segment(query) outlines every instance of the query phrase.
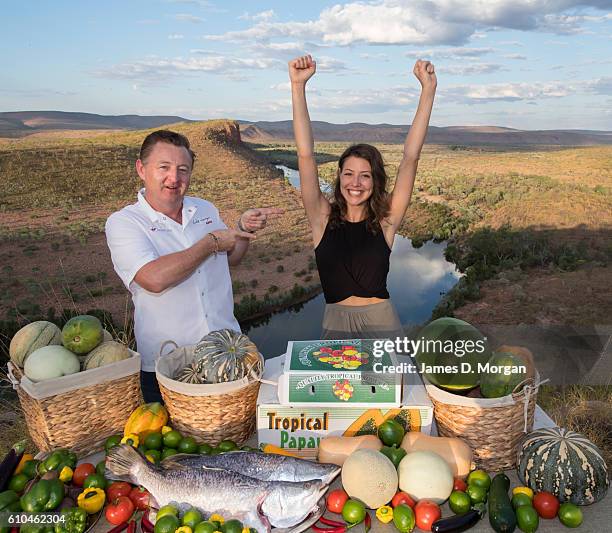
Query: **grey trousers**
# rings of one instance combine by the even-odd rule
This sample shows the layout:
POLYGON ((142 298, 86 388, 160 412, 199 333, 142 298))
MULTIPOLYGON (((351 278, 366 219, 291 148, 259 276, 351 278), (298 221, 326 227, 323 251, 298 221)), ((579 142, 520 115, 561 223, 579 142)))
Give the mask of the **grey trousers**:
POLYGON ((360 339, 383 338, 394 338, 402 335, 402 327, 395 308, 389 299, 375 304, 360 306, 351 306, 336 304, 326 304, 324 313, 321 338, 329 340, 360 338, 360 339))

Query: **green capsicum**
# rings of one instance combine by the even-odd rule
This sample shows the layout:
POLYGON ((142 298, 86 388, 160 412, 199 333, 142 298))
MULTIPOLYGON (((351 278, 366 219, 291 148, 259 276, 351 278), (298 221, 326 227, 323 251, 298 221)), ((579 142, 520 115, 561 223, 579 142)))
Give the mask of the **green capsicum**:
POLYGON ((61 448, 55 450, 45 459, 38 464, 38 474, 41 476, 48 472, 53 471, 61 472, 63 468, 67 466, 74 470, 77 463, 77 455, 66 449, 61 448))
POLYGON ((30 490, 22 496, 20 500, 23 511, 29 513, 33 512, 50 511, 55 509, 59 506, 63 499, 65 494, 64 484, 58 479, 42 479, 34 484, 30 490))
POLYGON ((14 512, 21 510, 21 508, 19 505, 19 496, 14 490, 8 490, 0 493, 0 512, 7 512, 11 511, 14 512))
POLYGON ((50 525, 45 525, 37 524, 33 522, 28 522, 20 525, 19 529, 19 533, 53 533, 54 527, 50 525))
POLYGON ((61 514, 65 519, 55 525, 55 533, 84 533, 87 527, 87 514, 85 510, 78 507, 64 509, 61 514))

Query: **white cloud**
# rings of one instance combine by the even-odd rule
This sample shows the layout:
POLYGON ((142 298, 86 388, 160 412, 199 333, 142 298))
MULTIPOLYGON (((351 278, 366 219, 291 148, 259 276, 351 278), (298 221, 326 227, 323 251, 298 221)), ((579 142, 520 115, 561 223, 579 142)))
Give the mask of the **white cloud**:
POLYGON ((507 59, 522 60, 527 60, 527 58, 525 55, 513 53, 511 54, 505 54, 501 57, 503 57, 507 59))
POLYGON ((266 18, 258 21, 250 28, 206 37, 216 40, 239 41, 266 41, 278 37, 289 37, 314 40, 318 39, 325 43, 346 46, 359 43, 376 44, 411 44, 415 45, 464 44, 473 36, 482 37, 482 31, 490 28, 546 31, 556 33, 575 33, 581 31, 581 26, 592 19, 603 20, 608 16, 592 17, 565 14, 573 8, 604 8, 610 5, 609 0, 475 0, 468 2, 461 0, 432 0, 416 2, 412 0, 376 0, 376 1, 339 4, 323 9, 316 20, 283 22, 273 22, 266 18))
POLYGON ((175 14, 173 17, 175 20, 183 22, 188 22, 197 24, 201 23, 205 21, 206 20, 202 18, 194 15, 182 13, 180 14, 175 14))
POLYGON ((242 20, 265 21, 271 20, 277 17, 273 9, 268 10, 253 14, 246 12, 242 15, 237 18, 242 20))
POLYGON ((174 33, 176 34, 169 34, 168 37, 169 40, 179 40, 184 38, 184 35, 174 33))
POLYGON ((589 87, 591 91, 597 94, 604 95, 612 95, 612 77, 603 77, 596 80, 589 82, 589 87))
POLYGON ((449 47, 451 48, 433 49, 422 50, 406 52, 405 56, 418 59, 419 58, 434 57, 439 59, 446 58, 455 59, 469 57, 478 57, 495 52, 495 48, 488 48, 480 47, 476 48, 462 47, 449 47))
POLYGON ((451 100, 467 103, 482 103, 504 101, 510 101, 533 100, 564 97, 574 93, 577 88, 565 82, 556 81, 554 82, 510 83, 501 83, 482 85, 458 85, 450 87, 444 91, 444 95, 451 100))
POLYGON ((470 64, 463 64, 447 66, 440 66, 436 68, 439 73, 446 73, 452 75, 457 75, 461 76, 487 74, 503 70, 507 70, 502 65, 487 63, 474 63, 470 64))

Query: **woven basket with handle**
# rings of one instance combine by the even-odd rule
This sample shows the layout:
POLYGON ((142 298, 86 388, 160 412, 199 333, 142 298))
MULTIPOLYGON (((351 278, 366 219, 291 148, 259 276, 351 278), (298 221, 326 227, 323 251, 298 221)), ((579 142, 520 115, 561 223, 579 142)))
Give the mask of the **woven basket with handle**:
POLYGON ((161 394, 170 417, 172 426, 184 434, 190 435, 211 445, 215 445, 224 440, 232 440, 242 446, 255 431, 257 399, 260 383, 257 379, 244 379, 237 382, 214 384, 189 384, 176 381, 163 369, 164 365, 173 360, 180 362, 179 367, 194 360, 194 346, 178 347, 175 342, 169 341, 162 345, 159 358, 156 364, 156 374, 161 394), (169 344, 176 348, 166 355, 160 355, 169 344))
MULTIPOLYGON (((29 432, 33 442, 40 451, 48 451, 58 448, 69 448, 79 455, 83 453, 93 453, 102 449, 107 438, 113 434, 122 433, 129 414, 143 402, 140 385, 140 355, 135 352, 131 352, 135 360, 119 362, 134 367, 130 374, 116 379, 109 378, 103 367, 86 371, 90 375, 98 376, 95 383, 58 394, 37 399, 27 391, 22 381, 23 373, 17 366, 9 362, 9 378, 17 392, 29 432)), ((85 372, 81 372, 72 376, 77 378, 85 372)))
POLYGON ((537 394, 540 383, 539 375, 536 370, 534 378, 526 380, 520 386, 519 391, 505 397, 492 399, 463 397, 445 391, 426 381, 426 389, 434 407, 434 415, 440 436, 461 438, 470 446, 474 454, 474 461, 479 468, 492 472, 514 468, 516 464, 516 449, 522 437, 533 428, 537 394))

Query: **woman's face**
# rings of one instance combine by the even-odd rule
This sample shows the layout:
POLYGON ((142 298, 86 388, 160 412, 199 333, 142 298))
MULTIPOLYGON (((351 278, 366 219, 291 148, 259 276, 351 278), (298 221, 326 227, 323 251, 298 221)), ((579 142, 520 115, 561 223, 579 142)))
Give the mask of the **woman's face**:
POLYGON ((359 206, 365 203, 372 195, 374 186, 372 172, 370 163, 365 159, 354 156, 350 156, 345 161, 340 173, 340 190, 348 206, 359 206))

